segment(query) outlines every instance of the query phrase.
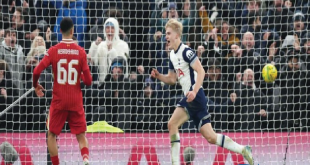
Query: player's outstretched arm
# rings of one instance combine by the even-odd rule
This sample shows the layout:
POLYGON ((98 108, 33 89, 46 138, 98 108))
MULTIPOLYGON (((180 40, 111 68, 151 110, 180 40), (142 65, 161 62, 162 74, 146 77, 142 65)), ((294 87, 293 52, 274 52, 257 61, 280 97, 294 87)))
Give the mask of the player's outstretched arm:
POLYGON ((151 77, 156 78, 165 83, 170 85, 174 85, 175 84, 177 80, 176 73, 173 71, 168 71, 170 72, 166 75, 161 74, 157 71, 158 70, 153 68, 152 72, 151 73, 151 77))

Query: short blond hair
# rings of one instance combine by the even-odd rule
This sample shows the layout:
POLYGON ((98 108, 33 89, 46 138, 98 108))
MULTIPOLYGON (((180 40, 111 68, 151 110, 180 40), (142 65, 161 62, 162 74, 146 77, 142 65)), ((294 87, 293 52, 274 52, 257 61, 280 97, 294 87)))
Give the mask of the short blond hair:
POLYGON ((178 21, 175 19, 170 19, 166 24, 165 28, 166 30, 169 26, 171 28, 181 37, 183 29, 183 25, 178 21))

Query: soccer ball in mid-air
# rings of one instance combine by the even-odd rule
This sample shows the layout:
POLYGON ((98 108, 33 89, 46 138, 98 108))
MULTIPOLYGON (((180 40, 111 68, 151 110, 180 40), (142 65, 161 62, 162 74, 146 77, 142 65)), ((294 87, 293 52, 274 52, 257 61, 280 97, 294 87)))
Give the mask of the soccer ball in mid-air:
POLYGON ((278 72, 275 66, 271 64, 266 64, 263 69, 262 72, 262 76, 265 82, 270 83, 274 82, 277 77, 277 74, 278 72))

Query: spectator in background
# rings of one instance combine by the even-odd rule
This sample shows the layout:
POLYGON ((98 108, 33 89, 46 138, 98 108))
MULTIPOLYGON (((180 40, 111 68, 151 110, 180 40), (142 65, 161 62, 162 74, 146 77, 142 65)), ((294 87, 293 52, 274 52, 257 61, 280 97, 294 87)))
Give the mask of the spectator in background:
POLYGON ((104 120, 110 123, 114 126, 118 127, 122 129, 130 129, 130 106, 128 106, 130 103, 130 98, 129 100, 131 86, 130 86, 129 79, 125 78, 124 65, 124 61, 114 60, 110 68, 112 68, 107 76, 106 75, 105 82, 98 88, 104 92, 104 96, 101 95, 100 107, 96 108, 94 113, 101 115, 98 120, 104 120))
POLYGON ((244 49, 249 51, 250 50, 254 49, 255 43, 254 36, 251 32, 248 32, 244 33, 244 34, 242 38, 242 46, 244 49))
POLYGON ((205 9, 205 6, 201 6, 199 10, 199 15, 201 20, 203 31, 206 34, 211 34, 205 39, 206 43, 211 50, 215 49, 218 51, 219 48, 224 49, 228 47, 233 44, 238 44, 240 40, 239 39, 235 34, 235 31, 233 27, 226 21, 224 21, 220 20, 216 21, 215 26, 211 23, 207 12, 205 9))
POLYGON ((161 130, 163 125, 163 117, 166 116, 168 117, 168 115, 164 115, 163 110, 163 108, 158 106, 161 106, 162 102, 156 98, 155 90, 154 92, 149 84, 145 84, 147 85, 143 88, 143 92, 138 99, 137 106, 137 112, 134 114, 137 114, 135 122, 137 123, 136 128, 132 128, 134 129, 141 130, 161 130))
POLYGON ((56 32, 58 41, 60 41, 62 40, 62 36, 60 32, 60 24, 61 20, 65 17, 70 17, 73 21, 75 26, 74 27, 74 32, 76 35, 78 42, 79 40, 79 45, 83 47, 84 45, 84 36, 86 31, 87 33, 87 17, 85 9, 83 5, 86 0, 64 0, 61 8, 58 8, 58 14, 55 27, 54 28, 54 32, 55 34, 56 32))
POLYGON ((37 25, 37 28, 31 33, 31 37, 32 41, 36 36, 41 36, 45 40, 46 48, 47 49, 48 49, 52 46, 56 45, 58 43, 57 39, 57 35, 51 31, 51 29, 45 20, 40 20, 37 25))
MULTIPOLYGON (((97 19, 96 24, 97 25, 92 26, 86 37, 87 43, 86 41, 85 49, 87 50, 91 47, 93 47, 90 45, 95 43, 98 45, 101 41, 105 39, 103 33, 104 35, 104 24, 105 18, 109 18, 111 17, 117 19, 118 22, 120 27, 119 26, 120 30, 119 35, 120 39, 126 42, 128 42, 128 37, 125 32, 124 26, 126 25, 126 22, 122 13, 118 8, 111 6, 110 8, 104 11, 103 16, 104 18, 102 18, 97 19), (100 42, 97 41, 100 40, 100 42), (96 41, 98 42, 93 42, 96 41)), ((90 51, 89 54, 92 54, 90 51)))
POLYGON ((46 45, 44 40, 43 37, 39 36, 36 36, 33 41, 31 45, 31 48, 28 54, 26 59, 26 63, 28 63, 33 57, 38 56, 45 53, 46 51, 46 45))
POLYGON ((215 103, 217 104, 221 104, 227 101, 228 92, 227 88, 228 89, 227 81, 226 77, 222 74, 221 67, 219 60, 218 60, 214 58, 210 58, 208 62, 207 67, 205 67, 206 73, 205 80, 204 78, 203 88, 206 96, 210 99, 215 103))
POLYGON ((302 38, 307 32, 307 22, 305 22, 305 15, 301 12, 298 11, 294 14, 293 19, 293 25, 294 39, 294 43, 293 45, 295 50, 301 50, 300 47, 301 46, 300 43, 302 38))
MULTIPOLYGON (((18 90, 16 86, 14 84, 11 78, 9 66, 7 64, 4 60, 0 60, 0 112, 1 112, 5 109, 13 102, 18 98, 18 90)), ((6 114, 0 117, 0 125, 4 126, 0 130, 6 128, 4 129, 8 130, 13 128, 14 118, 16 115, 14 117, 13 113, 15 114, 15 112, 11 113, 13 112, 7 112, 6 114)), ((13 106, 13 110, 15 109, 13 106)))
POLYGON ((267 14, 263 17, 262 21, 263 29, 273 31, 279 33, 280 37, 284 39, 288 33, 290 29, 290 23, 292 22, 292 18, 293 14, 286 6, 285 8, 284 0, 273 0, 273 5, 270 6, 268 12, 267 10, 267 14))
POLYGON ((262 129, 261 124, 259 121, 260 120, 267 117, 267 105, 268 103, 265 97, 264 93, 261 92, 259 88, 257 88, 254 82, 254 73, 252 69, 245 69, 243 75, 242 82, 236 82, 234 89, 234 93, 237 97, 234 106, 235 106, 234 113, 230 115, 231 121, 234 121, 234 123, 230 129, 245 131, 253 131, 262 129))
POLYGON ((168 7, 166 8, 158 9, 152 12, 151 20, 150 23, 151 27, 150 32, 153 37, 150 41, 156 40, 160 37, 162 42, 164 40, 165 32, 165 28, 164 28, 166 24, 169 19, 176 19, 182 23, 183 27, 183 31, 182 42, 186 43, 188 40, 188 36, 190 29, 190 27, 194 25, 194 19, 191 17, 189 9, 190 9, 190 1, 188 0, 184 0, 182 14, 182 18, 179 18, 178 7, 177 9, 177 4, 173 2, 168 3, 168 7), (167 11, 168 15, 165 14, 167 11), (160 36, 158 38, 158 33, 160 36))
POLYGON ((306 117, 306 91, 307 93, 306 80, 308 79, 305 67, 299 56, 300 56, 298 51, 293 50, 288 53, 287 63, 278 71, 278 77, 275 82, 281 87, 281 116, 283 121, 289 121, 286 126, 286 123, 281 126, 286 127, 293 126, 300 127, 301 118, 306 117))
POLYGON ((24 56, 26 56, 30 50, 31 43, 30 36, 30 31, 29 24, 25 22, 27 22, 29 18, 28 19, 28 15, 27 11, 20 7, 16 7, 15 11, 12 18, 11 27, 16 30, 17 42, 23 47, 24 51, 24 56))
POLYGON ((21 80, 24 72, 24 57, 23 48, 19 45, 17 43, 16 35, 16 31, 13 29, 6 29, 4 33, 5 38, 2 42, 0 46, 0 59, 4 59, 7 63, 9 67, 11 70, 12 76, 12 80, 18 89, 20 89, 20 95, 23 94, 24 90, 24 84, 21 80))
POLYGON ((243 49, 241 48, 237 45, 232 45, 231 47, 232 57, 229 57, 227 64, 228 64, 227 70, 226 73, 228 73, 228 80, 233 81, 235 78, 235 74, 240 73, 238 72, 242 73, 247 69, 249 69, 254 70, 255 74, 255 78, 259 78, 260 76, 260 72, 261 68, 260 66, 261 60, 260 55, 253 51, 253 49, 249 50, 243 49))
MULTIPOLYGON (((302 47, 301 51, 302 55, 301 58, 304 62, 305 60, 305 64, 307 68, 307 70, 310 70, 310 32, 307 33, 303 35, 305 36, 303 36, 301 42, 302 40, 301 44, 302 42, 301 47, 302 47)), ((309 82, 310 84, 310 81, 309 82)), ((310 90, 309 91, 310 93, 310 90)))
POLYGON ((10 16, 13 15, 13 14, 15 10, 15 1, 13 0, 4 0, 0 2, 1 5, 0 10, 0 29, 5 29, 10 28, 11 20, 10 16))
POLYGON ((241 34, 245 34, 246 32, 250 32, 254 34, 255 44, 256 53, 257 52, 261 52, 261 43, 263 31, 262 33, 262 27, 260 18, 261 18, 260 14, 259 14, 255 12, 250 12, 248 16, 246 18, 248 19, 246 24, 243 25, 241 30, 240 32, 241 34))
POLYGON ((126 64, 126 65, 123 66, 127 68, 126 69, 124 73, 125 78, 128 78, 129 74, 128 65, 129 51, 129 47, 127 43, 119 38, 119 25, 117 20, 113 18, 108 18, 110 19, 107 19, 104 25, 104 35, 106 40, 100 43, 99 45, 93 44, 92 45, 91 49, 97 49, 97 51, 95 54, 91 54, 95 66, 98 66, 99 78, 99 84, 101 84, 106 81, 105 80, 111 66, 112 62, 113 59, 121 57, 121 58, 125 60, 126 64))

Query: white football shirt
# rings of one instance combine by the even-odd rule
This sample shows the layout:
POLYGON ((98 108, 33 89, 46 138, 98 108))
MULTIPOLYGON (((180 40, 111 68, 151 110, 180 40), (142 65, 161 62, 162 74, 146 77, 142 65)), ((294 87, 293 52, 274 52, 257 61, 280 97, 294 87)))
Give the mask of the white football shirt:
POLYGON ((169 71, 175 71, 177 75, 178 81, 182 87, 183 92, 185 96, 189 90, 190 91, 193 89, 196 82, 197 74, 191 66, 193 65, 196 60, 199 60, 197 56, 193 50, 186 45, 185 46, 182 42, 176 51, 172 50, 170 53, 169 71))

